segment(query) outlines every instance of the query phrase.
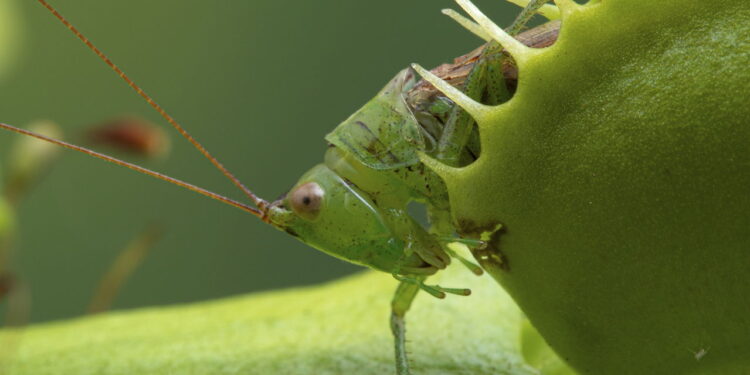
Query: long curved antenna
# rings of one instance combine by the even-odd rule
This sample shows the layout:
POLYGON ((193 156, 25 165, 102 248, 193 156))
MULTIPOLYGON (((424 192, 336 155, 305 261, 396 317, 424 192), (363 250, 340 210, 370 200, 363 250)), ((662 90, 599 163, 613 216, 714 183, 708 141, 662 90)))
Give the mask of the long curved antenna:
POLYGON ((267 223, 267 218, 264 213, 264 209, 259 210, 255 208, 191 184, 148 169, 83 147, 75 145, 10 125, 4 123, 0 123, 0 129, 3 129, 29 136, 92 156, 139 172, 171 183, 219 201, 241 209, 258 217, 267 223))
POLYGON ((218 169, 250 198, 260 210, 264 211, 268 203, 254 194, 231 173, 179 124, 139 86, 133 81, 84 35, 45 0, 37 0, 47 9, 64 25, 74 34, 106 64, 115 72, 135 91, 171 125, 212 163, 218 169))

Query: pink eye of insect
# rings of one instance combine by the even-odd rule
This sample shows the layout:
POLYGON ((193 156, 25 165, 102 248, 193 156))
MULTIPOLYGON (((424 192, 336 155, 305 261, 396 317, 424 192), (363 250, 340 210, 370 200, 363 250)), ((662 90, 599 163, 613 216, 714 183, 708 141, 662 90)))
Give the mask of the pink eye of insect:
POLYGON ((293 210, 302 217, 311 220, 318 216, 324 195, 324 191, 316 182, 309 182, 300 186, 291 194, 290 201, 293 210))

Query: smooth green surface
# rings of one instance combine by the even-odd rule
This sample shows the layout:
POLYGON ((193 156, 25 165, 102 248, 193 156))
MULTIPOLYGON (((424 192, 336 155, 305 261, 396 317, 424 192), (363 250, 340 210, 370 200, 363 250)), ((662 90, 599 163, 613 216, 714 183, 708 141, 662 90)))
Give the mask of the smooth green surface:
MULTIPOLYGON (((434 67, 474 49, 482 42, 439 12, 442 7, 454 6, 451 0, 408 2, 397 0, 370 2, 255 0, 251 1, 151 0, 111 1, 87 0, 49 0, 54 5, 152 95, 234 173, 262 197, 271 200, 286 192, 305 171, 323 160, 326 147, 324 136, 373 97, 394 75, 415 60, 434 67)), ((163 223, 168 231, 122 289, 114 308, 181 303, 246 293, 251 291, 322 282, 362 269, 325 255, 264 224, 252 216, 159 181, 67 151, 56 165, 20 206, 14 270, 29 283, 33 294, 32 320, 43 321, 80 316, 88 304, 97 283, 119 252, 152 221, 163 223)), ((23 127, 41 118, 58 122, 67 140, 84 144, 86 127, 119 115, 136 114, 159 124, 171 134, 172 154, 165 160, 146 161, 118 155, 240 200, 242 195, 165 124, 159 116, 34 0, 0 0, 0 4, 15 1, 25 37, 14 69, 0 83, 0 121, 23 127)), ((491 15, 509 25, 519 8, 496 0, 484 0, 491 15)), ((16 136, 0 132, 0 162, 5 161, 16 136)))
MULTIPOLYGON (((370 271, 322 286, 253 295, 171 308, 155 308, 116 313, 59 323, 49 323, 30 327, 21 332, 12 356, 6 356, 4 374, 204 374, 388 374, 394 371, 392 338, 388 328, 390 297, 398 284, 389 274, 370 271)), ((440 284, 472 288, 474 295, 467 297, 452 296, 441 301, 425 294, 419 295, 407 317, 408 346, 415 375, 467 374, 476 375, 530 375, 539 373, 524 363, 519 339, 523 317, 510 299, 489 276, 477 277, 456 264, 434 279, 440 284)), ((15 331, 0 332, 0 340, 7 340, 15 331)))
POLYGON ((583 374, 745 374, 750 372, 750 278, 746 269, 750 263, 750 87, 750 6, 743 0, 717 2, 627 0, 605 1, 564 11, 559 42, 547 49, 516 56, 520 78, 517 94, 507 103, 481 114, 482 157, 467 168, 439 170, 447 182, 457 223, 467 232, 480 232, 502 222, 504 229, 492 242, 505 255, 509 272, 498 268, 492 271, 513 296, 551 346, 583 374))

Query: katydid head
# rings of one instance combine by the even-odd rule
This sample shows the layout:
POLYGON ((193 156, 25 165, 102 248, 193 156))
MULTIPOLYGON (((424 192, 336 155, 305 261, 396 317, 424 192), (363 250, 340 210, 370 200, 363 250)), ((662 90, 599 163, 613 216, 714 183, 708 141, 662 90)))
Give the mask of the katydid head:
POLYGON ((417 256, 403 258, 403 250, 405 245, 401 239, 395 236, 384 217, 389 215, 366 194, 354 185, 344 179, 323 163, 314 167, 301 177, 295 186, 286 194, 268 206, 267 219, 272 225, 290 234, 305 243, 332 256, 357 264, 368 266, 388 272, 393 272, 402 267, 419 268, 427 265, 417 256))

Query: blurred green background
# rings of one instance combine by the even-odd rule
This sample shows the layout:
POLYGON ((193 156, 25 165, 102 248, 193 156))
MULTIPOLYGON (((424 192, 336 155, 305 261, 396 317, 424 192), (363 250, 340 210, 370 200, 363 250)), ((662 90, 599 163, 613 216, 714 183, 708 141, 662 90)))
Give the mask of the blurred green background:
MULTIPOLYGON (((241 1, 153 0, 107 1, 97 0, 51 1, 55 5, 257 194, 271 200, 287 190, 305 170, 322 160, 325 134, 374 95, 394 75, 412 61, 432 68, 478 46, 481 42, 439 12, 444 7, 458 8, 450 1, 293 1, 263 0, 241 1)), ((15 245, 14 270, 29 283, 33 294, 32 321, 44 321, 82 315, 99 280, 117 253, 151 221, 160 221, 169 230, 116 298, 115 308, 182 303, 289 286, 319 283, 361 269, 318 252, 240 211, 175 187, 81 155, 66 151, 57 165, 24 201, 19 213, 20 231, 15 245)), ((4 12, 18 22, 22 37, 13 70, 0 78, 0 121, 23 127, 37 119, 52 119, 61 125, 69 141, 80 142, 86 127, 118 115, 133 113, 164 125, 157 114, 34 0, 0 0, 4 12)), ((242 195, 185 142, 172 133, 171 157, 163 161, 135 162, 239 199, 242 195)), ((501 25, 508 25, 519 8, 498 0, 485 0, 476 3, 501 25)), ((16 135, 0 132, 0 165, 16 135)))

